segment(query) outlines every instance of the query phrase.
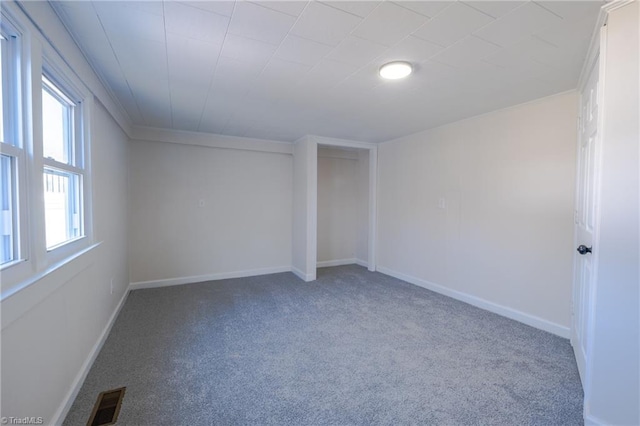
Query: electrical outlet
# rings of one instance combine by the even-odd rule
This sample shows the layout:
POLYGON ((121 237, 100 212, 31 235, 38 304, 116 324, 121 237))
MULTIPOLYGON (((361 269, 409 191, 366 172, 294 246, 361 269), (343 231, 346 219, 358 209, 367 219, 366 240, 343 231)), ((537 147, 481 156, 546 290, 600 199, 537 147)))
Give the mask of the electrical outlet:
POLYGON ((198 206, 199 208, 203 208, 205 205, 205 201, 204 199, 200 199, 198 202, 198 206))
POLYGON ((115 279, 111 278, 110 287, 110 294, 113 294, 114 290, 114 280, 115 279))
POLYGON ((446 209, 446 199, 444 198, 439 198, 438 203, 438 208, 441 209, 446 209))

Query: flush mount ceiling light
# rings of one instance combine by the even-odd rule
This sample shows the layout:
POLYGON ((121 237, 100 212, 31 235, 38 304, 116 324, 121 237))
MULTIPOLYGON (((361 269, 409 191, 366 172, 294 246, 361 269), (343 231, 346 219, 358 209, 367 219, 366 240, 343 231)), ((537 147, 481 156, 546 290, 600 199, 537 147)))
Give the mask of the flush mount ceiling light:
POLYGON ((406 77, 411 74, 413 69, 411 64, 409 62, 401 61, 395 61, 382 65, 379 70, 379 75, 383 78, 392 80, 401 79, 406 77))

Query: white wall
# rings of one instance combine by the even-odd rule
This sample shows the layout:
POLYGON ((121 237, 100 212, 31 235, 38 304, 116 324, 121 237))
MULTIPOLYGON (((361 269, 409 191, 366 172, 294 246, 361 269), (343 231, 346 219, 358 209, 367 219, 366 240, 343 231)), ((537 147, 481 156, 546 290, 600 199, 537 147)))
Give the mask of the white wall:
POLYGON ((368 259, 369 209, 369 151, 364 149, 330 147, 320 146, 318 150, 318 191, 317 214, 318 225, 317 254, 318 266, 331 266, 339 264, 358 263, 366 266, 368 259))
POLYGON ((329 266, 341 263, 355 263, 358 240, 358 199, 359 195, 358 180, 358 151, 349 151, 319 147, 318 152, 318 184, 317 217, 317 259, 319 267, 325 265, 329 266))
POLYGON ((305 281, 312 281, 316 279, 317 234, 317 216, 310 213, 316 211, 317 207, 317 143, 306 136, 294 144, 293 152, 292 215, 292 271, 305 281))
POLYGON ((131 228, 130 237, 132 283, 158 282, 173 284, 233 276, 278 272, 290 269, 292 232, 292 156, 286 153, 209 147, 186 144, 136 140, 132 142, 130 169, 131 228))
POLYGON ((572 279, 574 183, 576 135, 577 95, 571 92, 480 116, 382 144, 378 151, 378 267, 381 272, 388 273, 567 337, 569 333, 572 279), (439 208, 439 202, 445 202, 444 208, 439 208))
POLYGON ((122 301, 128 287, 127 210, 126 206, 128 178, 127 166, 128 139, 115 122, 100 105, 96 105, 93 117, 93 137, 92 144, 94 219, 95 240, 102 242, 99 246, 42 278, 20 292, 2 301, 2 417, 42 416, 46 425, 58 420, 58 415, 64 415, 65 403, 71 401, 72 393, 80 383, 107 325, 122 301), (110 290, 112 279, 114 288, 112 294, 110 290))
POLYGON ((599 236, 594 244, 594 254, 598 259, 597 279, 591 360, 587 368, 591 373, 585 388, 585 412, 587 422, 615 425, 640 425, 640 281, 639 260, 640 177, 639 80, 639 18, 640 8, 637 1, 609 13, 607 28, 607 40, 603 54, 605 61, 605 71, 601 81, 603 85, 604 117, 602 149, 601 202, 599 236))
POLYGON ((91 118, 91 149, 94 240, 97 245, 65 263, 42 274, 29 285, 1 302, 2 329, 1 336, 1 416, 7 417, 42 416, 44 424, 61 422, 93 359, 119 307, 124 300, 128 286, 128 261, 127 234, 128 138, 119 125, 128 128, 128 124, 47 2, 29 2, 21 4, 38 28, 28 23, 28 19, 13 2, 3 2, 2 8, 7 8, 26 22, 37 52, 46 42, 37 29, 42 30, 94 96, 95 103, 91 118))

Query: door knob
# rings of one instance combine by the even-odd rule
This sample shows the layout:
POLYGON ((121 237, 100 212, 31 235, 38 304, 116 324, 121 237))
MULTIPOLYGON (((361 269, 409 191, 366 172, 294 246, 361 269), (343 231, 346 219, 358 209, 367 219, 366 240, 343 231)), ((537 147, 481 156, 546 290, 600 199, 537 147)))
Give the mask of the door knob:
POLYGON ((577 249, 578 252, 582 255, 593 252, 592 251, 592 247, 587 247, 584 245, 580 245, 577 249))

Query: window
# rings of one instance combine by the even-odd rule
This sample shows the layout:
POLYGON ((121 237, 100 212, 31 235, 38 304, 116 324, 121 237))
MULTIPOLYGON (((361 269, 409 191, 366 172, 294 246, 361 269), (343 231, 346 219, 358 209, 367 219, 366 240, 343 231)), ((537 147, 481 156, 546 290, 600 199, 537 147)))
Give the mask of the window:
POLYGON ((6 140, 5 139, 4 134, 4 124, 5 120, 4 111, 4 98, 3 94, 4 92, 5 80, 3 70, 3 64, 7 63, 7 59, 5 57, 7 54, 7 47, 5 46, 7 39, 0 32, 0 80, 2 83, 0 86, 0 116, 2 119, 0 122, 0 133, 2 141, 6 140))
POLYGON ((76 73, 12 2, 0 8, 0 126, 0 290, 0 300, 28 286, 92 247, 90 151, 89 123, 93 101, 91 93, 76 73))
POLYGON ((0 87, 0 113, 2 117, 0 128, 0 267, 5 267, 21 259, 21 252, 19 220, 19 198, 21 186, 18 171, 24 164, 24 151, 21 139, 20 100, 19 38, 14 28, 7 22, 2 22, 0 29, 0 75, 2 83, 0 87))
POLYGON ((14 261, 16 257, 15 243, 17 239, 15 233, 16 230, 14 213, 15 209, 13 185, 15 181, 14 172, 15 168, 14 163, 14 159, 10 156, 2 154, 0 157, 0 205, 2 217, 0 217, 0 264, 5 264, 14 261))
POLYGON ((67 242, 83 236, 82 184, 84 174, 82 156, 82 135, 80 131, 81 111, 76 101, 45 75, 42 80, 42 103, 44 183, 44 202, 46 241, 46 249, 50 250, 67 242))

